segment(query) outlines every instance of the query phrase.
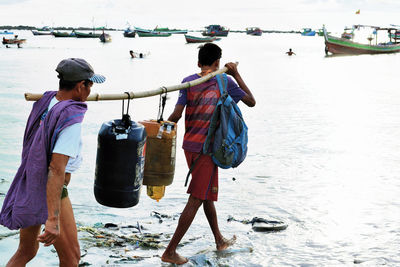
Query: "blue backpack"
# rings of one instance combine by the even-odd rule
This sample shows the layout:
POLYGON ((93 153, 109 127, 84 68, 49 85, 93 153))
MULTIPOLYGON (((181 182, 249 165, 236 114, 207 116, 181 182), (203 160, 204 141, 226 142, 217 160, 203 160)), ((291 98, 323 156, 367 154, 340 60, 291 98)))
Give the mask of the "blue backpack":
MULTIPOLYGON (((240 109, 228 93, 226 88, 228 82, 226 74, 216 76, 221 95, 217 103, 211 118, 210 125, 206 139, 203 145, 202 154, 210 155, 214 163, 218 166, 224 169, 233 168, 239 166, 244 160, 247 154, 248 128, 243 119, 240 109)), ((185 186, 187 185, 188 179, 195 166, 200 155, 192 163, 186 178, 185 186)))
POLYGON ((221 95, 211 118, 210 125, 206 140, 203 146, 203 154, 208 154, 211 156, 214 163, 223 169, 234 168, 240 165, 244 160, 247 154, 248 128, 243 119, 240 109, 235 102, 227 92, 227 75, 225 74, 216 76, 221 95), (212 147, 210 151, 210 145, 212 142, 212 147))

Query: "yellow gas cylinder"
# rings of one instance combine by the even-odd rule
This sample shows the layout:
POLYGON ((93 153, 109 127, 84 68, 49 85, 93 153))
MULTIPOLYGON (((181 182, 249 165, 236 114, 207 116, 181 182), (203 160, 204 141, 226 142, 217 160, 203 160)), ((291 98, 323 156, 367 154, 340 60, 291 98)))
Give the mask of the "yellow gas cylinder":
POLYGON ((155 120, 146 120, 140 122, 145 128, 147 134, 145 164, 144 168, 143 185, 147 185, 147 194, 152 198, 157 200, 157 201, 163 197, 165 192, 165 187, 172 183, 174 176, 176 152, 176 140, 177 126, 175 122, 164 121, 158 122, 155 120))

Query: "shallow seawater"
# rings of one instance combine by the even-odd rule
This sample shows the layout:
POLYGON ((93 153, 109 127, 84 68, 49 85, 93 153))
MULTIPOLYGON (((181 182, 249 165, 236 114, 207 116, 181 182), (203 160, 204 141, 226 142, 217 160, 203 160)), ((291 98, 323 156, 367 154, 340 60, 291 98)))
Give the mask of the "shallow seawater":
MULTIPOLYGON (((256 97, 257 104, 253 109, 239 104, 249 128, 249 149, 246 161, 236 169, 221 170, 219 199, 216 204, 221 232, 227 237, 237 236, 237 243, 226 252, 216 252, 213 238, 203 211, 199 211, 178 252, 190 258, 189 266, 353 266, 399 266, 400 222, 400 92, 397 81, 400 54, 325 57, 323 37, 304 37, 292 34, 265 34, 259 38, 238 33, 231 33, 216 44, 223 48, 222 62, 238 61, 241 75, 256 97), (254 232, 250 225, 227 220, 231 216, 239 220, 251 220, 254 216, 284 221, 289 227, 283 231, 270 233, 254 232), (290 47, 297 55, 288 57, 285 53, 290 47)), ((104 45, 97 39, 67 39, 48 36, 33 36, 29 31, 20 31, 19 36, 29 39, 22 49, 0 47, 0 204, 19 165, 24 127, 32 104, 24 100, 23 93, 57 89, 56 64, 66 57, 83 57, 91 63, 97 72, 107 76, 107 83, 93 86, 93 91, 101 93, 117 93, 148 90, 180 83, 183 78, 197 71, 197 44, 186 44, 183 36, 178 35, 166 38, 124 38, 121 32, 112 32, 113 41, 104 45), (151 53, 146 59, 130 59, 129 50, 151 53)), ((73 177, 68 190, 79 227, 92 227, 107 223, 113 223, 122 226, 141 226, 141 234, 135 227, 106 230, 115 236, 158 235, 160 248, 145 248, 132 242, 121 247, 104 246, 104 238, 95 239, 83 230, 79 234, 83 262, 98 266, 170 266, 161 262, 160 257, 176 227, 178 218, 188 198, 184 184, 187 168, 181 146, 184 127, 183 119, 178 126, 177 158, 174 183, 167 187, 165 197, 158 202, 148 198, 144 186, 138 206, 126 209, 118 209, 105 207, 97 203, 93 194, 94 173, 98 132, 102 123, 121 116, 121 101, 91 102, 83 124, 84 164, 73 177), (160 221, 152 211, 170 216, 160 221)), ((157 119, 159 97, 132 100, 130 111, 132 120, 157 119)), ((0 226, 0 236, 14 234, 0 240, 0 266, 4 266, 18 245, 18 235, 0 226)), ((55 266, 59 263, 53 249, 41 247, 37 256, 28 266, 55 266)), ((164 118, 172 112, 178 93, 169 94, 164 118)))

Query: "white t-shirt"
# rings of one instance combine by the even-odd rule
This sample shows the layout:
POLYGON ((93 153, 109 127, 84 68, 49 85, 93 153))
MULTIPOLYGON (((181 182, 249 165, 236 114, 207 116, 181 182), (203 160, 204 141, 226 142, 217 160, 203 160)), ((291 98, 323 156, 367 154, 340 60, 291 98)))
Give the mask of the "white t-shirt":
MULTIPOLYGON (((52 153, 56 153, 65 155, 69 157, 65 172, 67 173, 71 173, 77 170, 80 166, 82 162, 81 149, 82 149, 81 130, 81 123, 76 123, 67 127, 60 132, 57 140, 54 146, 52 153)), ((47 109, 50 110, 58 101, 54 96, 47 109)))

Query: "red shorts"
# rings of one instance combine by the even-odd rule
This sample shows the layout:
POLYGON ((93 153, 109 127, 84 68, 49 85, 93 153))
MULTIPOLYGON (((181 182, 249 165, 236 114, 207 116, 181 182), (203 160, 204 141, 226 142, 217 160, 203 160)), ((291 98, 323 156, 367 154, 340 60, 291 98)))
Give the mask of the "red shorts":
MULTIPOLYGON (((217 165, 215 165, 210 156, 202 154, 197 161, 193 170, 191 174, 192 177, 187 193, 193 196, 202 200, 208 200, 217 201, 218 195, 218 169, 217 165)), ((196 160, 200 153, 197 153, 185 151, 185 154, 188 166, 190 168, 193 162, 196 160)))

